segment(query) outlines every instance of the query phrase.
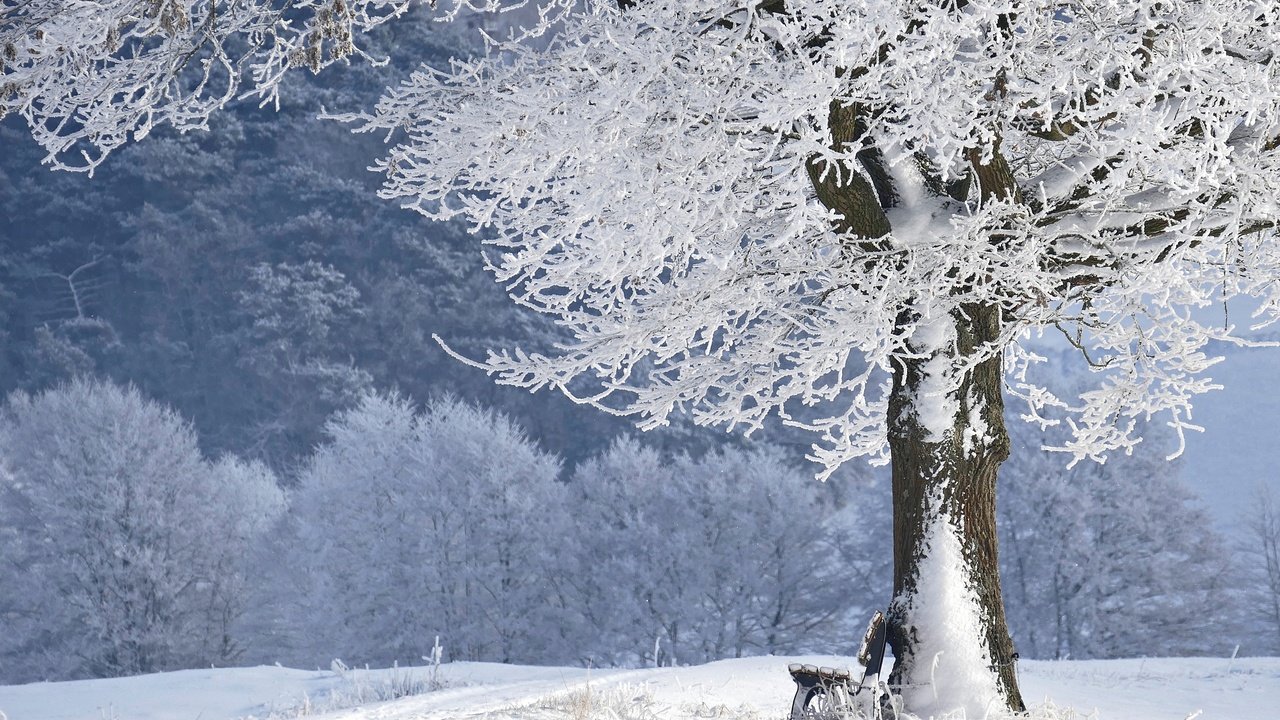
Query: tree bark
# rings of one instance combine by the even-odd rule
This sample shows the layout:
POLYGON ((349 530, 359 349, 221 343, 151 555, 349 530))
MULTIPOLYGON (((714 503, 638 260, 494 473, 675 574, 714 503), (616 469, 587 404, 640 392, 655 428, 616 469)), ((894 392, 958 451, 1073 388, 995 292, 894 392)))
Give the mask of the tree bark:
MULTIPOLYGON (((936 348, 920 343, 927 350, 895 367, 888 413, 888 434, 892 460, 894 519, 894 595, 889 614, 889 640, 897 660, 889 682, 902 688, 907 710, 920 715, 943 714, 964 706, 967 717, 982 717, 1001 704, 1017 712, 1025 709, 1016 680, 1013 645, 1008 632, 999 583, 995 503, 997 468, 1008 457, 1009 441, 1003 419, 1003 368, 999 353, 977 365, 964 377, 954 398, 931 397, 925 382, 938 365, 952 367, 999 337, 1001 312, 994 306, 965 306, 943 320, 953 341, 936 348), (954 583, 932 563, 948 534, 960 557, 954 583), (937 410, 949 412, 944 433, 936 433, 937 410), (922 409, 930 420, 922 424, 922 409)), ((897 204, 897 193, 878 153, 863 151, 856 157, 864 173, 853 167, 830 168, 816 155, 806 164, 817 199, 839 215, 832 229, 849 238, 847 252, 876 251, 892 229, 887 210, 897 204)), ((980 202, 1020 198, 1011 169, 997 146, 986 164, 980 152, 969 153, 980 202)), ((854 104, 831 103, 828 119, 833 150, 854 147, 863 134, 870 109, 854 104)), ((939 182, 937 191, 965 198, 968 179, 950 189, 939 182)), ((903 314, 898 329, 906 333, 921 319, 903 314)))
POLYGON ((999 354, 978 364, 962 381, 959 392, 946 398, 929 396, 927 375, 970 354, 999 333, 999 310, 992 307, 965 307, 942 320, 954 329, 954 340, 895 368, 888 420, 894 506, 894 599, 890 608, 889 640, 897 660, 890 683, 901 685, 908 710, 918 713, 937 704, 937 711, 951 710, 944 703, 964 704, 970 717, 982 716, 1001 700, 1009 709, 1024 710, 1015 674, 1014 649, 1007 628, 998 575, 995 491, 998 466, 1008 457, 1009 441, 1003 420, 1002 365, 999 354), (945 581, 937 555, 942 551, 942 532, 950 532, 959 542, 956 581, 945 581), (946 432, 938 436, 938 412, 945 412, 946 432), (984 684, 980 675, 987 670, 993 682, 984 684), (973 610, 969 625, 964 616, 966 607, 973 610), (958 690, 946 697, 948 687, 958 690))

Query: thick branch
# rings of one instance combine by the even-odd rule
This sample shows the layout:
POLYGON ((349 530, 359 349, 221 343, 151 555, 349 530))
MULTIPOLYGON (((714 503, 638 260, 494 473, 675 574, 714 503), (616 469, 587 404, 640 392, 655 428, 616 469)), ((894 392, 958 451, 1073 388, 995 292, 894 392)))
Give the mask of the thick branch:
MULTIPOLYGON (((889 234, 891 227, 880 198, 892 196, 893 190, 886 173, 876 182, 881 192, 852 167, 834 166, 816 155, 807 162, 807 169, 819 200, 828 208, 842 215, 835 227, 836 232, 871 239, 883 237, 889 234)), ((862 134, 861 114, 866 111, 859 106, 832 102, 829 113, 829 125, 832 136, 832 149, 840 151, 857 141, 862 134)))

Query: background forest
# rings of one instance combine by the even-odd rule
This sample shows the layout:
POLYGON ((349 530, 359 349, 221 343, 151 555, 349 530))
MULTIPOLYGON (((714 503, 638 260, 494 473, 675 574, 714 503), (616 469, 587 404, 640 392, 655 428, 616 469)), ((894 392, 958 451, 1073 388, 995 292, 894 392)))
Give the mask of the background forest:
MULTIPOLYGON (((315 116, 325 108, 367 107, 393 78, 363 64, 293 80, 278 113, 246 105, 214 117, 209 134, 161 135, 125 148, 92 179, 40 169, 41 152, 14 121, 0 125, 0 389, 7 397, 0 420, 0 683, 125 674, 215 664, 417 663, 440 641, 446 658, 604 665, 687 663, 751 654, 849 650, 868 614, 889 600, 890 527, 885 479, 871 470, 849 470, 821 485, 803 459, 806 446, 777 427, 753 442, 680 423, 637 438, 625 421, 575 406, 560 395, 499 388, 483 374, 446 357, 431 336, 472 357, 496 346, 547 347, 559 338, 556 327, 507 301, 461 226, 431 223, 376 197, 378 177, 365 170, 382 143, 315 116)), ((1038 432, 1014 422, 1015 454, 1002 477, 1002 561, 1011 627, 1022 656, 1044 658, 1280 652, 1280 521, 1264 499, 1238 539, 1223 538, 1168 463, 1158 437, 1127 458, 1065 470, 1063 457, 1043 454, 1038 432)), ((464 30, 391 23, 375 36, 395 68, 465 53, 464 30)))

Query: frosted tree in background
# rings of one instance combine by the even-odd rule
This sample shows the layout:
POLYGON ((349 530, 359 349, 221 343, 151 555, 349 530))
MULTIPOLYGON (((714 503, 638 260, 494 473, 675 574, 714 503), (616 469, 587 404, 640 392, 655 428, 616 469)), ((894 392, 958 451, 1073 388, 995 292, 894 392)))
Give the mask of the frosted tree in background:
POLYGON ((326 426, 328 437, 304 469, 292 507, 291 566, 303 575, 301 589, 285 590, 285 602, 302 603, 292 618, 300 624, 299 634, 321 654, 340 647, 350 661, 417 662, 439 635, 450 660, 551 661, 567 659, 554 630, 564 625, 555 587, 559 546, 548 542, 564 521, 558 459, 541 452, 505 417, 448 398, 434 402, 419 411, 406 399, 370 393, 352 409, 336 414, 326 426))
POLYGON ((0 538, 6 539, 0 563, 0 614, 7 628, 0 640, 0 676, 10 681, 135 674, 233 660, 241 649, 230 630, 244 608, 244 562, 250 547, 283 510, 283 498, 273 475, 262 466, 226 459, 213 465, 202 460, 191 427, 170 410, 144 398, 136 389, 80 380, 33 396, 18 394, 10 398, 0 418, 0 457, 7 458, 10 475, 0 476, 0 538))
POLYGON ((1244 554, 1245 602, 1249 619, 1258 622, 1268 630, 1256 638, 1260 647, 1271 653, 1280 652, 1280 513, 1275 496, 1267 485, 1259 484, 1251 507, 1245 519, 1245 537, 1241 545, 1244 554))
MULTIPOLYGON (((863 618, 850 622, 849 609, 869 613, 878 601, 841 566, 837 534, 859 524, 857 515, 838 517, 829 493, 787 462, 777 447, 762 445, 749 450, 727 449, 698 457, 665 455, 632 439, 620 439, 606 452, 577 466, 569 485, 575 563, 563 580, 572 586, 573 607, 581 616, 591 664, 687 664, 759 653, 775 654, 846 649, 863 618)), ((865 532, 858 549, 863 555, 877 551, 878 539, 865 532)))
MULTIPOLYGON (((434 218, 463 217, 494 232, 490 262, 517 302, 556 317, 575 339, 553 354, 494 353, 481 364, 508 384, 556 388, 607 411, 636 415, 647 428, 685 411, 703 423, 754 431, 773 413, 816 433, 813 457, 830 471, 854 457, 892 463, 895 524, 892 640, 908 708, 920 713, 1021 706, 996 570, 995 476, 1009 449, 1002 416, 1006 392, 1022 400, 1026 417, 1047 425, 1049 410, 1065 415, 1070 435, 1060 448, 1079 461, 1133 448, 1139 419, 1161 415, 1178 434, 1194 428, 1189 412, 1193 395, 1211 388, 1206 342, 1234 339, 1232 326, 1201 322, 1195 310, 1243 293, 1261 297, 1258 323, 1271 323, 1280 311, 1280 259, 1273 242, 1280 178, 1280 88, 1272 49, 1280 44, 1280 8, 1257 0, 1141 0, 1135 3, 804 0, 588 1, 555 0, 542 17, 561 21, 551 43, 493 39, 485 57, 442 72, 420 71, 357 121, 365 130, 393 132, 385 194, 434 218), (1095 384, 1077 397, 1060 397, 1036 383, 1024 338, 1045 328, 1062 332, 1095 372, 1095 384)), ((273 6, 189 2, 117 2, 101 5, 36 2, 5 9, 0 45, 6 61, 0 107, 24 116, 55 161, 85 151, 83 164, 160 120, 192 128, 244 78, 268 100, 284 67, 321 64, 354 53, 353 33, 396 12, 393 2, 298 2, 286 24, 273 6), (250 55, 231 55, 235 35, 250 39, 250 55)))
POLYGON ((1222 627, 1235 609, 1229 546, 1194 495, 1177 480, 1177 469, 1165 461, 1169 436, 1159 428, 1146 430, 1147 440, 1130 455, 1113 458, 1105 464, 1083 463, 1065 471, 1052 455, 1030 450, 1042 441, 1034 427, 1022 426, 1011 431, 1015 451, 1004 468, 999 509, 1001 572, 1009 598, 1011 627, 1022 657, 1056 659, 1206 655, 1229 656, 1240 637, 1222 627))
MULTIPOLYGON (((363 316, 359 293, 338 270, 322 263, 311 261, 297 265, 281 263, 274 266, 264 263, 251 268, 249 288, 238 294, 238 305, 247 326, 231 341, 241 349, 237 364, 265 385, 288 388, 267 415, 272 419, 249 429, 256 454, 278 463, 287 456, 287 448, 314 446, 316 429, 322 427, 326 417, 337 408, 352 406, 373 381, 369 373, 357 367, 350 356, 340 357, 345 351, 334 329, 344 322, 354 322, 363 316)), ((269 392, 257 392, 258 403, 268 405, 269 392)))
POLYGON ((268 532, 285 512, 285 499, 275 476, 267 466, 257 461, 247 462, 233 456, 225 456, 207 465, 209 485, 200 496, 207 525, 204 529, 207 534, 199 538, 207 547, 207 580, 199 585, 203 626, 195 635, 201 639, 200 657, 219 663, 230 663, 241 659, 248 645, 244 638, 253 636, 244 628, 243 617, 249 613, 254 591, 252 584, 259 568, 254 565, 255 556, 268 532))

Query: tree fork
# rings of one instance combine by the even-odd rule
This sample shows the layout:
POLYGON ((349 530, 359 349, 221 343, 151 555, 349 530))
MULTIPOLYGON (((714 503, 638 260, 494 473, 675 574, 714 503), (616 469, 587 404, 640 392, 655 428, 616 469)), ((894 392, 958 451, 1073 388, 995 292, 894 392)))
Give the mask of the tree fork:
MULTIPOLYGON (((969 582, 976 596, 983 636, 978 638, 1004 700, 1011 710, 1025 710, 1016 679, 1013 644, 1008 632, 999 581, 995 502, 997 470, 1009 453, 1009 440, 1003 420, 1002 371, 1000 354, 982 361, 965 377, 954 400, 956 410, 943 441, 932 441, 918 414, 920 402, 944 402, 943 398, 925 398, 920 389, 929 357, 907 361, 895 369, 888 422, 894 504, 894 599, 890 609, 889 641, 898 660, 890 683, 910 684, 928 676, 933 659, 916 656, 921 633, 936 632, 936 628, 918 627, 913 612, 928 529, 944 514, 956 523, 969 582)), ((995 339, 999 331, 999 307, 968 307, 949 318, 956 330, 956 346, 938 350, 962 358, 981 351, 981 345, 995 339)))

